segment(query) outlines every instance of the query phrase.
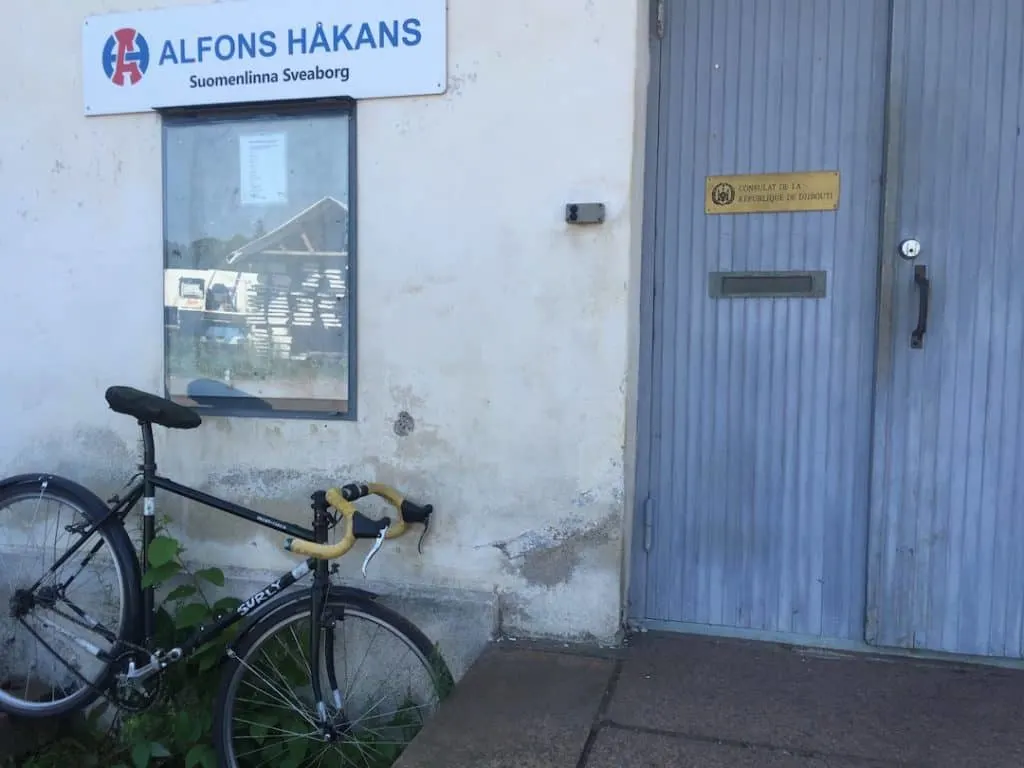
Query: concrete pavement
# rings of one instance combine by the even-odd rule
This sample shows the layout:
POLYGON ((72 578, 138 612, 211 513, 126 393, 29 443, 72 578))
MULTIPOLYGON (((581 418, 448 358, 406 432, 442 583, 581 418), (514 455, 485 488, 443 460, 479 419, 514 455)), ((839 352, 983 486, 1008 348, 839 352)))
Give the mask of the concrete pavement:
POLYGON ((770 644, 650 633, 633 637, 624 649, 570 649, 531 643, 494 643, 471 667, 441 711, 404 753, 395 768, 719 768, 877 767, 890 766, 1018 768, 1024 765, 1024 671, 858 654, 842 654, 770 644))

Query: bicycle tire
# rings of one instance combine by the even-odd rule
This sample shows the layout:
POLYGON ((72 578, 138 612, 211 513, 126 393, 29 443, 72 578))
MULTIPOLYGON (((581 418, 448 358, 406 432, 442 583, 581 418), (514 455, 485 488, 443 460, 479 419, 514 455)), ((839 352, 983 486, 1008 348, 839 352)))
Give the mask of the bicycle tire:
MULTIPOLYGON (((311 611, 309 592, 301 592, 291 596, 287 604, 263 614, 234 646, 223 667, 214 711, 213 738, 218 767, 236 768, 231 747, 231 727, 232 695, 235 688, 234 681, 242 665, 254 648, 260 645, 265 636, 274 633, 283 622, 298 615, 307 614, 311 611)), ((368 597, 341 588, 336 591, 332 590, 328 599, 328 607, 342 611, 353 609, 373 617, 390 627, 396 634, 404 637, 422 656, 435 673, 435 683, 441 691, 438 698, 442 700, 451 687, 453 678, 446 662, 422 630, 402 615, 368 597)))
MULTIPOLYGON (((115 562, 124 599, 118 638, 110 653, 111 659, 128 650, 136 635, 142 610, 141 571, 137 555, 130 538, 119 518, 111 516, 107 506, 96 494, 69 479, 54 475, 32 475, 6 479, 0 483, 0 510, 18 500, 36 497, 62 501, 75 507, 87 517, 92 524, 104 520, 95 531, 106 543, 115 562)), ((7 697, 0 696, 0 711, 15 717, 39 719, 64 716, 84 709, 97 700, 109 684, 115 663, 111 660, 103 665, 92 684, 81 688, 70 696, 52 704, 38 703, 22 706, 7 697)), ((72 544, 82 540, 81 534, 72 544)))

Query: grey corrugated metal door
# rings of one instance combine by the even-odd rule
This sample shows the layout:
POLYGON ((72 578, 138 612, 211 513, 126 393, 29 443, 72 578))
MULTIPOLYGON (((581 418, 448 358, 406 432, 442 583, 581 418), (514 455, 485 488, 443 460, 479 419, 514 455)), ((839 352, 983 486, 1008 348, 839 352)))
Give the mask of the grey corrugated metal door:
POLYGON ((878 409, 872 495, 868 638, 876 644, 1020 658, 1024 649, 1024 307, 1024 149, 1020 135, 1024 117, 1024 0, 906 0, 895 3, 892 101, 893 105, 892 169, 899 178, 889 223, 893 235, 883 255, 883 306, 878 379, 878 409), (931 286, 926 330, 921 348, 911 348, 910 339, 919 319, 920 293, 914 282, 915 267, 924 267, 931 286), (902 238, 919 239, 922 247, 916 261, 906 261, 895 255, 902 238))
POLYGON ((657 172, 652 178, 653 275, 646 279, 654 286, 650 452, 642 457, 653 507, 644 566, 636 571, 633 589, 646 619, 841 638, 863 638, 872 400, 889 5, 883 0, 686 0, 668 3, 666 37, 659 47, 656 138, 657 172), (841 175, 841 202, 836 212, 705 215, 705 175, 838 169, 841 175), (827 274, 827 295, 822 298, 710 299, 709 273, 736 271, 821 270, 827 274))

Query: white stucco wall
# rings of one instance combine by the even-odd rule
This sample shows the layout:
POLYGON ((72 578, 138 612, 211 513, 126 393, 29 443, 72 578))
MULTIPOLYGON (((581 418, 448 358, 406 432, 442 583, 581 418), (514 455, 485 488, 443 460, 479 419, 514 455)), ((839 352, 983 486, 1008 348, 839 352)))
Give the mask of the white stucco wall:
MULTIPOLYGON (((638 73, 641 15, 635 2, 521 0, 513 5, 454 0, 449 3, 449 90, 444 97, 367 101, 358 107, 358 423, 211 418, 198 431, 158 435, 160 469, 174 478, 304 523, 308 517, 308 494, 316 487, 358 478, 391 482, 438 509, 422 556, 412 536, 385 549, 372 565, 374 578, 499 592, 508 629, 527 633, 610 637, 619 619, 626 485, 628 392, 632 389, 634 279, 640 220, 636 113, 643 105, 644 72, 638 73), (561 220, 565 201, 606 201, 610 218, 602 227, 572 229, 561 220), (392 425, 403 409, 416 419, 413 434, 399 438, 392 425)), ((0 471, 57 470, 103 490, 133 469, 137 432, 132 420, 107 411, 102 390, 117 382, 160 392, 162 375, 160 120, 151 114, 85 119, 79 78, 81 20, 90 13, 140 8, 140 3, 34 0, 8 10, 0 63, 8 74, 0 98, 0 246, 9 283, 0 311, 7 360, 0 382, 4 427, 0 432, 0 471)), ((192 556, 243 567, 279 569, 295 561, 281 549, 281 537, 198 508, 165 507, 188 531, 192 556)), ((356 575, 365 543, 343 568, 356 575)))

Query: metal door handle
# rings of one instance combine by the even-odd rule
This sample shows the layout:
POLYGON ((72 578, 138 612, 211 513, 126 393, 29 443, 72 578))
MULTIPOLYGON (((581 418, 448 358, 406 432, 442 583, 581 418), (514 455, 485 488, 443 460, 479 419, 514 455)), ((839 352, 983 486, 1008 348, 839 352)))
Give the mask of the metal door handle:
POLYGON ((923 338, 927 330, 930 292, 930 281, 927 276, 927 267, 923 265, 916 265, 914 269, 914 281, 919 293, 919 307, 917 327, 912 331, 910 346, 914 349, 920 349, 923 345, 923 338))

